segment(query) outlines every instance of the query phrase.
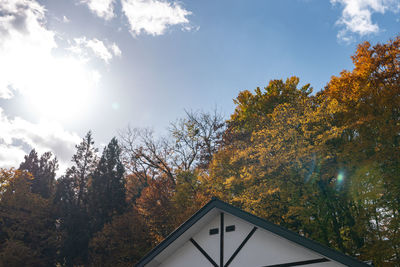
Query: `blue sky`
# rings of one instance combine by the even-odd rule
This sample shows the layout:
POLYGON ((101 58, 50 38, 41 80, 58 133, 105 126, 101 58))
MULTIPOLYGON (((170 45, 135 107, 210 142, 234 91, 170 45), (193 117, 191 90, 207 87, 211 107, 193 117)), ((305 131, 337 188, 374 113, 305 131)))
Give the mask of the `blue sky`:
POLYGON ((310 0, 228 0, 182 0, 178 2, 167 0, 0 0, 0 70, 3 74, 0 83, 0 167, 14 166, 34 146, 41 152, 50 150, 56 153, 65 168, 74 150, 74 145, 89 129, 93 130, 95 138, 99 144, 105 143, 121 129, 129 125, 133 127, 150 127, 162 135, 170 122, 184 115, 184 110, 212 111, 216 106, 227 118, 234 110, 233 100, 241 90, 267 86, 268 80, 299 76, 302 83, 311 83, 316 92, 324 87, 332 75, 338 75, 342 69, 352 69, 351 56, 360 42, 367 40, 373 43, 384 42, 400 33, 400 0, 334 0, 330 1, 310 0))

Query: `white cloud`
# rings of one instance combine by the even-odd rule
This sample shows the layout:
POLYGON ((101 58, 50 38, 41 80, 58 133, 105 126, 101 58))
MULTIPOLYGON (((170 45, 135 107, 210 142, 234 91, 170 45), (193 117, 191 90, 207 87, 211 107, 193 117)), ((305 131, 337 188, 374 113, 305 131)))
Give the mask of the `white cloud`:
POLYGON ((74 41, 75 44, 70 47, 69 50, 74 53, 85 59, 88 58, 87 50, 89 50, 97 57, 103 60, 107 63, 113 58, 113 55, 121 57, 121 51, 118 46, 114 43, 106 46, 103 41, 101 41, 95 38, 93 39, 87 39, 85 36, 80 38, 75 38, 74 41))
POLYGON ((23 161, 24 157, 27 153, 20 147, 9 145, 3 144, 0 139, 0 168, 12 168, 10 167, 18 168, 20 163, 23 161))
POLYGON ((95 38, 93 39, 86 39, 86 37, 81 37, 83 38, 75 38, 74 40, 76 44, 77 45, 73 46, 72 51, 78 52, 82 55, 84 55, 85 54, 83 50, 84 48, 88 48, 89 49, 93 52, 96 57, 98 57, 108 63, 111 58, 113 57, 111 53, 104 44, 103 42, 95 38))
POLYGON ((68 19, 69 18, 64 15, 62 20, 64 23, 68 23, 71 21, 68 19))
POLYGON ((156 0, 121 0, 122 5, 122 9, 129 22, 131 34, 135 36, 143 32, 152 35, 159 35, 163 34, 168 26, 183 24, 184 25, 189 23, 187 16, 191 15, 192 13, 186 10, 176 2, 172 3, 166 1, 156 0))
POLYGON ((81 4, 82 3, 86 4, 93 13, 102 18, 106 20, 111 20, 114 16, 114 4, 115 0, 81 0, 81 4))
POLYGON ((99 73, 95 70, 89 69, 81 59, 71 56, 55 56, 52 50, 59 48, 56 42, 56 32, 47 29, 45 17, 46 11, 44 7, 33 0, 0 0, 0 98, 7 99, 14 97, 23 97, 26 101, 26 108, 35 113, 36 117, 46 116, 47 120, 43 119, 38 123, 32 123, 19 117, 9 118, 4 110, 0 108, 0 167, 17 166, 23 160, 23 156, 33 147, 41 153, 51 151, 56 154, 60 161, 60 168, 64 169, 69 163, 74 150, 74 145, 81 140, 77 134, 65 130, 59 123, 51 122, 52 117, 59 119, 63 116, 72 116, 88 105, 88 97, 91 89, 95 87, 99 80, 99 73))
POLYGON ((56 32, 46 29, 45 8, 35 1, 21 0, 8 1, 0 0, 0 98, 12 98, 16 91, 28 99, 32 108, 46 116, 71 116, 75 114, 68 108, 73 104, 77 112, 81 112, 80 108, 85 107, 86 98, 97 85, 99 74, 96 70, 89 69, 81 59, 71 56, 55 56, 52 51, 58 47, 55 40, 56 32))
POLYGON ((122 53, 120 49, 116 44, 117 43, 113 43, 110 47, 113 52, 115 56, 121 57, 122 53))
POLYGON ((347 42, 352 40, 352 33, 355 33, 361 36, 374 33, 378 33, 380 29, 378 25, 372 21, 372 13, 379 13, 383 14, 388 11, 395 12, 399 11, 400 5, 400 0, 331 0, 331 4, 339 4, 343 6, 342 16, 340 18, 335 24, 343 26, 343 29, 339 31, 337 37, 342 40, 347 42))
POLYGON ((0 98, 7 99, 9 99, 13 97, 14 95, 12 91, 9 87, 0 87, 0 98))
POLYGON ((60 171, 64 171, 69 164, 71 158, 75 151, 75 145, 79 143, 81 139, 76 133, 67 131, 58 123, 46 121, 42 121, 36 124, 27 121, 21 118, 17 117, 13 119, 9 119, 0 107, 0 167, 18 167, 19 163, 23 160, 23 156, 27 154, 33 147, 41 154, 47 151, 53 152, 59 160, 60 166, 60 171))
POLYGON ((10 98, 13 94, 10 87, 15 87, 15 81, 20 80, 18 68, 24 68, 26 61, 33 57, 39 59, 41 55, 45 54, 49 51, 56 47, 54 39, 54 32, 46 30, 42 26, 44 19, 44 8, 35 2, 20 0, 12 1, 0 0, 0 73, 3 73, 0 77, 0 97, 5 98, 10 98))

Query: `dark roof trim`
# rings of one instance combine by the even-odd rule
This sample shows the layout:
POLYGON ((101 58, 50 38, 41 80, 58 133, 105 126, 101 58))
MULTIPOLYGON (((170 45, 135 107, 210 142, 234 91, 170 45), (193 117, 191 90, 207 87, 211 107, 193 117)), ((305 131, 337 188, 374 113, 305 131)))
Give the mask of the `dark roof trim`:
POLYGON ((304 237, 296 233, 274 224, 242 210, 220 200, 215 198, 214 198, 204 206, 176 230, 172 233, 138 262, 136 266, 140 267, 144 266, 160 253, 180 236, 213 208, 217 208, 223 211, 227 212, 261 228, 283 237, 291 241, 316 252, 322 255, 345 265, 354 267, 371 266, 335 250, 331 249, 312 240, 304 237))
POLYGON ((144 256, 136 265, 138 267, 144 266, 152 260, 156 256, 174 241, 199 220, 212 209, 215 207, 215 201, 218 199, 213 199, 201 208, 191 217, 180 226, 153 249, 144 256))

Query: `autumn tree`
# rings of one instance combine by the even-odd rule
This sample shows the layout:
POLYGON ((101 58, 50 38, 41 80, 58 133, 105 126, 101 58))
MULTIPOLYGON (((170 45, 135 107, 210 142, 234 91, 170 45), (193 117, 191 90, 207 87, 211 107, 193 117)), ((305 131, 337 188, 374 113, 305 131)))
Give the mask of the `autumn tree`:
POLYGON ((297 89, 298 78, 291 78, 286 81, 272 81, 264 92, 257 88, 254 94, 247 91, 241 92, 236 100, 237 108, 228 123, 225 146, 214 156, 208 180, 210 192, 247 210, 351 255, 367 260, 373 259, 376 264, 383 265, 397 262, 399 253, 398 185, 399 161, 399 72, 400 41, 398 37, 386 44, 379 44, 373 47, 368 43, 361 44, 353 57, 355 68, 351 71, 344 71, 337 77, 333 77, 325 89, 313 97, 308 86, 297 89))
POLYGON ((177 181, 175 187, 174 194, 172 197, 172 201, 174 206, 174 210, 179 210, 180 212, 174 214, 176 221, 175 228, 177 227, 189 218, 211 199, 211 195, 207 192, 206 188, 206 184, 203 180, 203 176, 208 176, 207 173, 202 173, 204 172, 196 170, 194 171, 182 171, 177 174, 177 181))
POLYGON ((400 36, 386 43, 373 46, 369 43, 365 42, 359 45, 355 54, 352 58, 355 68, 351 71, 344 71, 337 77, 333 77, 325 89, 320 95, 330 102, 336 101, 340 107, 340 111, 335 116, 337 126, 341 131, 341 136, 334 140, 336 149, 340 152, 340 161, 347 163, 343 166, 351 185, 352 198, 356 199, 367 213, 366 227, 367 231, 363 233, 366 244, 363 250, 364 257, 373 257, 378 264, 394 263, 400 261, 400 232, 400 219, 399 215, 400 205, 400 185, 398 175, 400 171, 400 36))
POLYGON ((236 105, 235 110, 228 122, 228 129, 225 135, 226 135, 227 141, 233 138, 237 141, 241 139, 248 141, 251 135, 251 132, 269 123, 269 118, 267 115, 272 113, 277 106, 286 103, 294 103, 309 96, 313 90, 309 83, 299 87, 299 78, 294 76, 284 81, 281 79, 271 80, 267 86, 262 89, 257 87, 253 93, 247 90, 241 91, 234 101, 236 105))
POLYGON ((225 128, 225 123, 221 114, 215 109, 213 113, 186 111, 186 116, 170 124, 169 131, 172 137, 172 144, 171 148, 174 152, 175 165, 177 166, 180 171, 187 171, 195 168, 203 170, 207 170, 213 156, 218 150, 222 144, 222 138, 225 128))
POLYGON ((150 236, 148 225, 147 225, 142 216, 138 215, 137 210, 133 209, 121 215, 114 216, 110 223, 105 224, 103 229, 95 234, 90 243, 90 248, 91 266, 132 266, 140 260, 152 247, 154 243, 150 236))
MULTIPOLYGON (((268 143, 265 137, 256 138, 256 134, 263 131, 271 125, 274 125, 275 119, 273 113, 277 107, 286 106, 285 111, 291 114, 282 114, 281 119, 288 118, 300 111, 304 108, 303 104, 309 103, 308 96, 312 90, 308 84, 298 88, 299 80, 296 76, 283 81, 281 80, 273 80, 269 84, 263 91, 258 87, 253 94, 248 91, 241 92, 235 101, 237 105, 234 113, 228 121, 228 128, 225 134, 225 146, 216 154, 211 166, 211 177, 210 184, 213 189, 213 194, 216 194, 223 199, 228 200, 235 196, 239 195, 248 185, 242 183, 243 179, 241 172, 253 169, 260 164, 257 158, 252 155, 243 154, 247 151, 260 148, 255 145, 256 140, 268 146, 268 143)), ((268 155, 268 151, 264 150, 264 157, 266 161, 274 154, 268 155)), ((271 137, 274 142, 279 144, 280 140, 271 137)), ((286 144, 282 141, 281 148, 286 144)), ((273 133, 278 133, 278 129, 273 133)), ((279 129, 285 131, 288 129, 279 129)))
MULTIPOLYGON (((216 194, 222 195, 227 200, 235 203, 245 209, 276 223, 349 254, 356 255, 364 245, 362 234, 366 220, 365 214, 360 206, 356 204, 349 194, 351 183, 343 178, 342 170, 345 163, 340 160, 340 152, 336 147, 335 142, 341 135, 342 130, 337 124, 336 117, 340 111, 340 106, 337 101, 326 101, 325 97, 304 95, 300 97, 275 106, 271 113, 264 114, 265 118, 260 120, 249 133, 249 142, 241 138, 235 139, 218 154, 211 166, 211 182, 211 189, 216 194)), ((273 103, 263 102, 267 107, 275 104, 275 98, 273 103)), ((292 78, 286 82, 297 81, 292 78)), ((250 103, 260 108, 257 103, 250 103)))
POLYGON ((56 262, 56 253, 58 246, 58 242, 56 232, 56 223, 51 213, 51 203, 46 199, 37 194, 31 192, 32 175, 26 171, 10 169, 0 169, 0 266, 54 266, 56 262))
POLYGON ((140 197, 136 201, 136 208, 140 216, 142 216, 148 228, 150 234, 149 238, 154 242, 153 245, 155 245, 163 240, 167 235, 173 231, 177 223, 176 220, 174 207, 172 199, 174 192, 174 186, 170 180, 166 178, 161 178, 149 181, 149 185, 143 191, 140 197))
POLYGON ((155 138, 152 131, 148 129, 141 129, 128 127, 124 131, 120 132, 119 138, 121 143, 122 155, 124 163, 129 174, 131 174, 133 178, 137 179, 137 184, 141 187, 139 191, 148 185, 148 181, 156 178, 160 176, 165 176, 173 183, 175 182, 174 171, 174 166, 172 162, 172 152, 170 148, 170 141, 166 138, 162 137, 158 139, 155 138))
POLYGON ((124 166, 127 166, 128 174, 128 192, 131 200, 140 197, 141 192, 145 187, 149 186, 149 181, 161 178, 168 178, 174 187, 175 186, 178 174, 184 172, 190 172, 193 174, 197 171, 208 172, 208 165, 212 158, 214 153, 218 150, 222 143, 222 135, 224 131, 225 124, 221 115, 216 109, 213 113, 197 112, 186 112, 186 116, 170 124, 169 131, 169 135, 166 137, 155 138, 151 130, 145 129, 133 129, 129 127, 120 133, 121 146, 123 151, 124 166))
POLYGON ((30 151, 18 170, 0 170, 0 266, 51 266, 55 264, 62 266, 131 266, 148 250, 162 240, 214 195, 261 217, 362 260, 373 260, 376 266, 395 266, 400 260, 400 36, 384 44, 371 45, 367 42, 359 45, 353 57, 354 69, 333 77, 324 89, 314 95, 309 84, 301 85, 298 77, 270 81, 264 89, 257 88, 254 92, 242 91, 235 100, 236 108, 227 123, 218 113, 190 112, 170 125, 168 136, 158 138, 149 130, 128 128, 120 134, 119 141, 112 139, 99 160, 90 131, 78 146, 70 167, 60 179, 54 180, 57 162, 49 152, 39 157, 35 150, 30 151))

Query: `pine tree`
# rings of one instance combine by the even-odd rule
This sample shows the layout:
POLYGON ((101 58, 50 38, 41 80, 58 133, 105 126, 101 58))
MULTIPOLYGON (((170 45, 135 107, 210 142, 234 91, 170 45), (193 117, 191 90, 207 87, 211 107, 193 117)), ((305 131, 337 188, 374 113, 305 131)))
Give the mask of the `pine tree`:
POLYGON ((91 131, 89 131, 83 139, 81 143, 76 146, 77 151, 72 158, 73 166, 66 171, 66 177, 72 181, 73 189, 75 193, 75 201, 77 206, 84 209, 87 203, 88 184, 89 176, 92 174, 96 167, 97 161, 97 156, 98 149, 94 147, 94 143, 91 131))
POLYGON ((46 152, 39 158, 38 154, 35 149, 32 149, 30 153, 24 157, 24 161, 20 165, 19 170, 25 170, 31 173, 33 177, 31 188, 32 193, 40 194, 43 198, 49 198, 53 192, 56 173, 58 166, 58 162, 56 158, 52 158, 52 152, 46 152))
POLYGON ((77 151, 72 158, 73 166, 67 170, 65 175, 58 180, 55 199, 55 203, 60 221, 60 228, 63 238, 62 246, 59 254, 60 260, 68 266, 86 264, 88 257, 88 247, 90 236, 90 229, 88 209, 88 181, 96 166, 97 162, 97 150, 94 146, 94 142, 92 137, 92 133, 89 131, 80 144, 76 146, 77 151))
POLYGON ((103 152, 102 156, 96 169, 93 174, 90 188, 90 207, 92 223, 92 234, 102 229, 104 224, 110 222, 113 216, 117 214, 121 214, 124 212, 126 205, 126 195, 124 175, 124 167, 121 161, 121 151, 116 138, 113 138, 103 152))

